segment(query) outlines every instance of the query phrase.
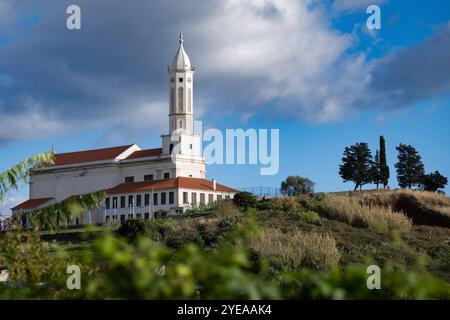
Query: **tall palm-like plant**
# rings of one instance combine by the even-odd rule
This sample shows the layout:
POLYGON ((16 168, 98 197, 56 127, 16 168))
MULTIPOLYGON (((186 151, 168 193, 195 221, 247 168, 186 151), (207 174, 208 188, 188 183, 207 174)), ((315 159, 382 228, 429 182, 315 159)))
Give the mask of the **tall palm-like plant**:
POLYGON ((0 205, 4 197, 7 193, 13 190, 17 190, 22 183, 26 183, 28 179, 31 170, 37 168, 46 166, 54 164, 54 153, 51 151, 39 154, 30 157, 1 173, 0 174, 0 205))

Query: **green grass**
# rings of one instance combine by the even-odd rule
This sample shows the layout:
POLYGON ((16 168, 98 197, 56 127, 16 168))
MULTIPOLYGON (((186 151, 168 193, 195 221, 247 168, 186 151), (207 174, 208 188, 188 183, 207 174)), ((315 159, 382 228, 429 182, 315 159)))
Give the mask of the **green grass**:
MULTIPOLYGON (((350 265, 359 264, 369 265, 373 263, 381 266, 388 266, 400 271, 428 272, 450 283, 450 228, 419 225, 415 225, 407 232, 401 232, 394 230, 378 230, 374 228, 365 228, 325 215, 311 211, 310 204, 300 202, 299 211, 274 209, 261 209, 256 212, 256 220, 263 232, 276 232, 288 238, 297 234, 327 234, 334 240, 340 256, 339 267, 343 269, 350 265)), ((237 214, 230 208, 233 213, 230 217, 225 214, 200 212, 192 215, 165 218, 152 222, 147 222, 146 236, 167 246, 174 248, 178 248, 187 243, 194 243, 209 249, 214 249, 219 241, 227 238, 241 218, 243 214, 237 214)), ((85 250, 91 247, 94 239, 111 228, 97 226, 46 232, 42 232, 42 237, 47 241, 56 241, 75 258, 81 258, 85 250)))

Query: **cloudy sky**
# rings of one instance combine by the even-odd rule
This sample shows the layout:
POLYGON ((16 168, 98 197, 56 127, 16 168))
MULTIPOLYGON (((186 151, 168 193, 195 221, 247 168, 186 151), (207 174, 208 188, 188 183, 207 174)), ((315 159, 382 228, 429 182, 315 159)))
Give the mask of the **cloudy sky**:
MULTIPOLYGON (((167 66, 177 48, 179 31, 184 31, 186 49, 196 69, 195 82, 195 117, 203 120, 206 127, 227 128, 280 128, 280 172, 274 176, 260 176, 257 166, 208 166, 208 176, 235 187, 258 186, 278 186, 281 179, 293 173, 314 179, 318 191, 347 190, 353 186, 343 183, 337 173, 344 146, 365 140, 375 151, 379 135, 383 134, 387 141, 389 165, 394 174, 395 147, 400 142, 412 144, 421 152, 427 172, 437 170, 450 177, 448 137, 450 132, 448 124, 450 113, 450 5, 448 1, 350 0, 250 0, 122 1, 118 0, 26 1, 0 0, 0 171, 31 154, 47 150, 54 144, 60 152, 135 143, 145 148, 159 147, 159 135, 166 132, 168 107, 167 66), (382 16, 382 29, 370 32, 366 27, 368 4, 380 4, 382 16), (72 3, 81 7, 82 29, 69 31, 66 27, 66 9, 72 3)), ((11 194, 0 212, 28 196, 24 187, 20 192, 11 194)), ((395 174, 390 185, 396 187, 395 174)))

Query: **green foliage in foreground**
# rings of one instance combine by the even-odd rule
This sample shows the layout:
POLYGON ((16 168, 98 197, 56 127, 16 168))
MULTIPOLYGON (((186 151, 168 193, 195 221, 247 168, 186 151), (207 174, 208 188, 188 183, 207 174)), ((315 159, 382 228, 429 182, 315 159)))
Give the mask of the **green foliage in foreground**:
POLYGON ((17 190, 20 184, 26 182, 29 175, 29 171, 34 168, 41 167, 53 164, 54 160, 54 156, 53 152, 45 152, 47 153, 38 154, 30 157, 10 168, 4 172, 0 174, 0 205, 4 195, 12 190, 17 190))
POLYGON ((383 268, 381 279, 381 290, 368 290, 366 286, 367 277, 366 266, 351 266, 341 270, 336 267, 328 271, 316 272, 308 270, 297 272, 283 272, 277 273, 268 267, 268 262, 251 251, 246 244, 249 236, 260 232, 250 212, 246 214, 240 223, 213 249, 203 248, 195 244, 187 244, 178 249, 173 249, 157 243, 143 236, 138 237, 136 243, 129 243, 126 239, 107 233, 95 241, 93 246, 76 258, 61 250, 58 245, 41 242, 35 233, 8 232, 0 237, 0 269, 8 269, 11 275, 11 281, 9 285, 0 284, 0 298, 39 299, 299 299, 433 299, 450 298, 450 288, 447 283, 427 275, 404 272, 396 272, 387 267, 383 268), (71 290, 66 289, 66 267, 72 263, 81 267, 82 290, 71 290))
POLYGON ((93 193, 71 197, 65 200, 52 205, 37 209, 27 213, 33 226, 38 229, 43 228, 47 228, 51 229, 70 225, 71 220, 75 217, 81 217, 86 210, 94 210, 100 206, 106 194, 106 191, 99 191, 93 193))

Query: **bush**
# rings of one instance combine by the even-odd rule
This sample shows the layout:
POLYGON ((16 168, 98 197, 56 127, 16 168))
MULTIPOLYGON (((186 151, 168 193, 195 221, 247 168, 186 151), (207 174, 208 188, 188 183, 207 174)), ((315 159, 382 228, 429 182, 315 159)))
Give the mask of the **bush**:
POLYGON ((302 212, 298 213, 298 218, 299 216, 300 221, 308 223, 319 224, 321 223, 321 219, 318 213, 314 211, 310 210, 309 210, 302 212))
POLYGON ((159 219, 167 217, 168 211, 163 209, 161 209, 159 210, 154 213, 154 217, 155 219, 159 219))
POLYGON ((218 200, 214 205, 214 215, 218 217, 224 217, 235 216, 239 214, 239 212, 234 204, 232 200, 218 200))
POLYGON ((133 242, 136 241, 137 237, 144 234, 145 230, 145 222, 139 219, 130 219, 122 223, 117 231, 118 235, 124 237, 129 240, 133 242))
POLYGON ((313 269, 326 269, 337 264, 340 258, 340 255, 337 249, 335 240, 328 234, 314 233, 308 233, 297 231, 288 234, 276 229, 267 229, 262 235, 255 237, 251 240, 251 248, 260 254, 264 258, 268 259, 274 265, 278 267, 283 271, 283 266, 288 266, 289 270, 298 271, 302 268, 307 267, 313 269))
POLYGON ((257 204, 257 197, 252 194, 248 192, 240 192, 236 194, 235 193, 233 200, 234 203, 237 207, 245 209, 250 208, 255 208, 257 204))
POLYGON ((283 211, 287 213, 292 213, 299 212, 301 208, 295 197, 278 197, 276 198, 271 198, 270 200, 270 204, 269 206, 270 210, 278 210, 283 211))

